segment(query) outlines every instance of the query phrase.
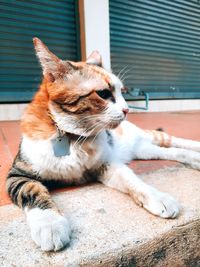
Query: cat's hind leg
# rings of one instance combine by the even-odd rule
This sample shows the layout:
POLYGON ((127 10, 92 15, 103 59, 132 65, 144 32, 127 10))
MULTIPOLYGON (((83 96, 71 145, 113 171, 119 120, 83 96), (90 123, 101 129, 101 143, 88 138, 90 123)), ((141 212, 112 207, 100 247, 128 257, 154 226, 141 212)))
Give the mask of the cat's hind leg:
POLYGON ((140 145, 135 149, 135 158, 138 159, 150 160, 151 159, 157 159, 172 160, 180 162, 188 165, 195 169, 196 169, 200 170, 200 153, 194 151, 181 148, 170 147, 168 148, 158 146, 145 141, 141 142, 140 141, 140 145))

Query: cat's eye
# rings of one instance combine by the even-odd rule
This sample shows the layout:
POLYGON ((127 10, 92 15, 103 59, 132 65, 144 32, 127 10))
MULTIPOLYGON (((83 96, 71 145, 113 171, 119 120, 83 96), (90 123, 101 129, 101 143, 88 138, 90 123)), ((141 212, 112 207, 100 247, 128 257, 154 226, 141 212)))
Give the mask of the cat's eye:
POLYGON ((102 90, 96 91, 97 94, 103 99, 107 100, 108 99, 112 99, 110 100, 114 99, 112 92, 108 89, 104 89, 102 90))

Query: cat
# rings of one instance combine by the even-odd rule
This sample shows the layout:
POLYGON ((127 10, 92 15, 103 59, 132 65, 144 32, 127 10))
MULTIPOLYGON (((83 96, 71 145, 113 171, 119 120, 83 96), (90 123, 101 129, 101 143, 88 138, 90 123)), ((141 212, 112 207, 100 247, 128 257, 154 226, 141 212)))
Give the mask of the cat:
POLYGON ((68 185, 81 185, 95 180, 129 195, 138 205, 143 207, 152 214, 165 218, 174 218, 179 215, 180 206, 174 198, 166 193, 161 192, 140 180, 126 164, 133 159, 162 159, 175 160, 188 164, 193 168, 200 169, 200 142, 172 137, 163 132, 155 131, 144 131, 126 120, 128 106, 122 95, 123 85, 118 77, 103 68, 101 56, 97 51, 93 52, 85 62, 75 62, 61 60, 48 49, 40 39, 33 38, 35 49, 43 70, 43 80, 38 91, 32 101, 28 106, 21 120, 22 138, 18 153, 10 170, 7 177, 7 190, 12 201, 25 211, 33 240, 44 251, 57 251, 63 249, 70 241, 70 226, 67 220, 59 210, 50 195, 48 189, 59 184, 68 185))

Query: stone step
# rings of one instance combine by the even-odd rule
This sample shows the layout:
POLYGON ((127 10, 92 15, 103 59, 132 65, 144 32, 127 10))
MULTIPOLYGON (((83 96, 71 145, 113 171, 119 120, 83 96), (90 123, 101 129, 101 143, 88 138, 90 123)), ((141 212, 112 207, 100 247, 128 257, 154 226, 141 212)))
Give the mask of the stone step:
POLYGON ((196 267, 200 266, 200 172, 180 166, 175 167, 171 167, 140 175, 145 181, 163 191, 168 192, 176 198, 180 203, 182 207, 180 216, 176 219, 170 219, 166 220, 153 216, 135 204, 130 197, 100 184, 95 184, 86 186, 72 190, 53 194, 54 200, 69 219, 73 232, 70 244, 67 248, 60 252, 54 252, 48 253, 40 251, 33 242, 30 237, 30 233, 25 221, 25 217, 19 208, 12 205, 8 205, 0 207, 0 266, 5 267, 15 266, 18 267, 46 267, 50 266, 61 267, 78 267, 76 266, 95 267, 101 266, 110 267, 123 267, 127 266, 136 267, 196 267))

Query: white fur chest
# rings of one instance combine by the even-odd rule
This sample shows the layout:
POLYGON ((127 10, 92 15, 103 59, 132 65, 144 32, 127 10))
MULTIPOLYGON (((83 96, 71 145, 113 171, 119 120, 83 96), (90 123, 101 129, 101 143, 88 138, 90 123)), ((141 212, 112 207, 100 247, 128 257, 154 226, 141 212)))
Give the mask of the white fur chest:
POLYGON ((73 182, 74 179, 81 179, 84 172, 90 170, 99 168, 106 160, 105 155, 110 154, 110 149, 106 141, 107 136, 104 132, 93 142, 89 143, 86 150, 80 145, 75 148, 72 143, 70 147, 70 154, 66 156, 58 157, 54 156, 53 148, 51 140, 33 140, 25 136, 23 138, 21 148, 22 155, 31 163, 33 171, 43 178, 48 179, 57 179, 66 180, 66 182, 73 182))

